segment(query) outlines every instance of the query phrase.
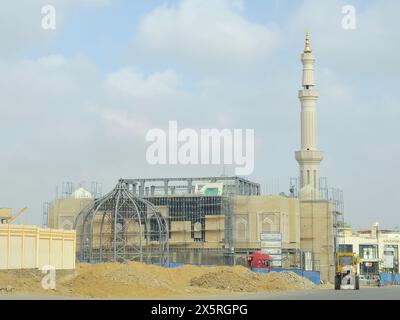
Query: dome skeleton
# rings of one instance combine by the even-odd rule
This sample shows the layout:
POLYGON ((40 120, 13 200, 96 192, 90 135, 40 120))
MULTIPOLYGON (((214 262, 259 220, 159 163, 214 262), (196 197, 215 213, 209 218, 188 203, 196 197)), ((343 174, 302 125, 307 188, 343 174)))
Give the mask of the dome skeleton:
POLYGON ((155 206, 145 199, 139 198, 130 191, 124 181, 120 180, 115 188, 109 193, 101 198, 95 199, 93 203, 81 211, 75 220, 74 227, 77 231, 78 247, 78 257, 81 261, 94 262, 103 262, 107 261, 118 262, 125 262, 129 260, 134 260, 142 262, 150 262, 165 263, 168 256, 168 225, 166 219, 156 210, 155 206))

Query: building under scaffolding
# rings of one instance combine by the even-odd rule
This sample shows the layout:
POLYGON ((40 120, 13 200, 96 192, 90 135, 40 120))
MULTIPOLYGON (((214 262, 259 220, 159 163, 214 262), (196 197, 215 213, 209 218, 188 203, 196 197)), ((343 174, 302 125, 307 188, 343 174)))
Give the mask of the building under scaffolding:
POLYGON ((325 197, 321 188, 321 199, 303 201, 297 195, 296 186, 292 188, 290 195, 260 195, 260 184, 237 177, 206 177, 202 178, 132 179, 121 179, 115 189, 103 197, 93 197, 89 199, 75 199, 73 191, 72 197, 56 201, 50 205, 48 221, 64 229, 66 220, 75 217, 75 227, 77 231, 77 252, 79 260, 95 262, 104 261, 121 261, 132 260, 156 263, 170 262, 175 263, 214 265, 246 264, 246 255, 253 251, 262 249, 261 235, 267 233, 281 234, 282 245, 279 251, 281 261, 276 265, 285 268, 302 268, 321 271, 321 279, 328 279, 333 258, 335 223, 331 217, 343 209, 338 198, 336 208, 333 204, 336 194, 327 193, 325 197), (86 204, 84 208, 79 209, 83 200, 86 204))
POLYGON ((150 179, 124 179, 132 193, 144 198, 153 204, 168 218, 169 234, 169 258, 171 262, 177 262, 201 264, 233 264, 233 215, 231 205, 232 197, 239 195, 260 195, 260 184, 238 177, 203 177, 201 178, 172 178, 150 179))
MULTIPOLYGON (((80 213, 75 223, 78 236, 78 256, 80 260, 91 261, 105 261, 128 260, 149 261, 150 253, 145 257, 145 252, 152 252, 156 246, 154 242, 164 238, 154 234, 159 229, 153 228, 151 223, 147 225, 139 223, 137 217, 130 222, 131 228, 123 217, 143 216, 147 210, 141 209, 139 214, 134 213, 133 206, 117 211, 118 193, 122 192, 128 203, 134 201, 140 209, 141 207, 138 203, 142 202, 161 219, 161 225, 165 225, 164 230, 167 234, 168 245, 163 244, 163 260, 171 262, 212 265, 245 263, 245 257, 249 252, 260 249, 260 233, 265 232, 283 233, 284 254, 299 253, 299 233, 295 226, 299 224, 298 218, 299 214, 296 199, 280 196, 261 196, 259 184, 237 177, 211 177, 205 178, 133 179, 122 179, 117 187, 110 194, 98 199, 80 213), (135 249, 130 247, 131 237, 137 237, 139 225, 143 228, 142 234, 141 253, 136 249, 136 255, 132 253, 135 249), (126 230, 117 230, 116 223, 119 227, 126 230)), ((287 265, 293 267, 301 258, 284 259, 287 265)), ((135 247, 140 246, 136 242, 135 247)))
POLYGON ((299 246, 299 234, 294 225, 298 224, 298 208, 295 204, 296 200, 283 196, 260 196, 260 184, 238 177, 205 177, 201 178, 172 178, 150 179, 124 179, 132 193, 142 197, 155 205, 168 218, 169 234, 169 261, 196 264, 245 264, 245 256, 250 252, 260 249, 260 233, 267 232, 284 233, 284 242, 285 248, 282 248, 283 262, 289 267, 299 266, 301 262, 299 246), (294 230, 290 236, 290 229, 294 230))
MULTIPOLYGON (((136 195, 140 197, 161 195, 165 196, 169 195, 182 194, 187 195, 207 192, 219 191, 220 195, 228 196, 241 195, 260 195, 260 185, 246 179, 238 177, 201 177, 199 178, 161 178, 145 179, 141 178, 137 179, 124 179, 124 182, 128 185, 130 190, 136 195)), ((213 194, 205 194, 209 196, 213 194)))

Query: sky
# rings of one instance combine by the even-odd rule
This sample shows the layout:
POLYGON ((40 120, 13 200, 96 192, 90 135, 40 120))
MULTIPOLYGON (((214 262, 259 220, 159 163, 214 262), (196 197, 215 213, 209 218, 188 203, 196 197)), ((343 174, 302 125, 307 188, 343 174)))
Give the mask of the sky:
POLYGON ((255 170, 248 178, 261 184, 264 191, 288 193, 291 177, 297 177, 299 169, 293 155, 300 145, 300 103, 296 94, 301 87, 301 55, 306 30, 310 32, 311 44, 316 59, 315 78, 320 97, 318 101, 318 145, 326 157, 321 164, 321 175, 328 178, 329 187, 343 189, 346 221, 356 228, 369 226, 376 221, 388 228, 399 226, 399 212, 400 150, 399 136, 400 104, 400 24, 399 20, 400 4, 397 0, 374 1, 208 0, 149 0, 143 1, 109 0, 2 0, 0 6, 0 112, 1 120, 0 178, 0 207, 20 208, 27 206, 30 210, 17 222, 41 224, 43 203, 54 199, 57 186, 59 194, 63 182, 71 181, 76 185, 90 186, 91 181, 101 182, 104 192, 110 191, 120 178, 191 176, 234 175, 234 167, 187 165, 152 166, 146 160, 146 133, 153 128, 167 128, 169 121, 177 121, 179 128, 255 129, 255 170), (42 29, 43 5, 52 5, 56 11, 56 29, 42 29), (356 29, 344 29, 342 7, 351 4, 356 10, 356 29))

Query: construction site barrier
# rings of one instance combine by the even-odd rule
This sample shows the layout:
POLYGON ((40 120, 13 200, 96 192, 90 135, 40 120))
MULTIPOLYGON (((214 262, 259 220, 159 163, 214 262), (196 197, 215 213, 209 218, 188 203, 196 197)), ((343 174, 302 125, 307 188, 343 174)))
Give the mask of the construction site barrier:
POLYGON ((380 273, 380 279, 381 285, 400 285, 400 274, 381 273, 380 273))

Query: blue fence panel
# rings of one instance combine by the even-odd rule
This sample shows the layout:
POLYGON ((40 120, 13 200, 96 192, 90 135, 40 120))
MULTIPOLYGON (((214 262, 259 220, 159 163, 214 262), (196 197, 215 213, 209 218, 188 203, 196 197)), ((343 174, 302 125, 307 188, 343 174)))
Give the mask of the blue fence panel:
POLYGON ((175 268, 179 267, 184 266, 184 263, 174 263, 170 262, 168 263, 153 263, 154 265, 170 268, 175 268))
POLYGON ((400 274, 394 274, 384 273, 380 273, 380 277, 381 285, 400 285, 400 274))

